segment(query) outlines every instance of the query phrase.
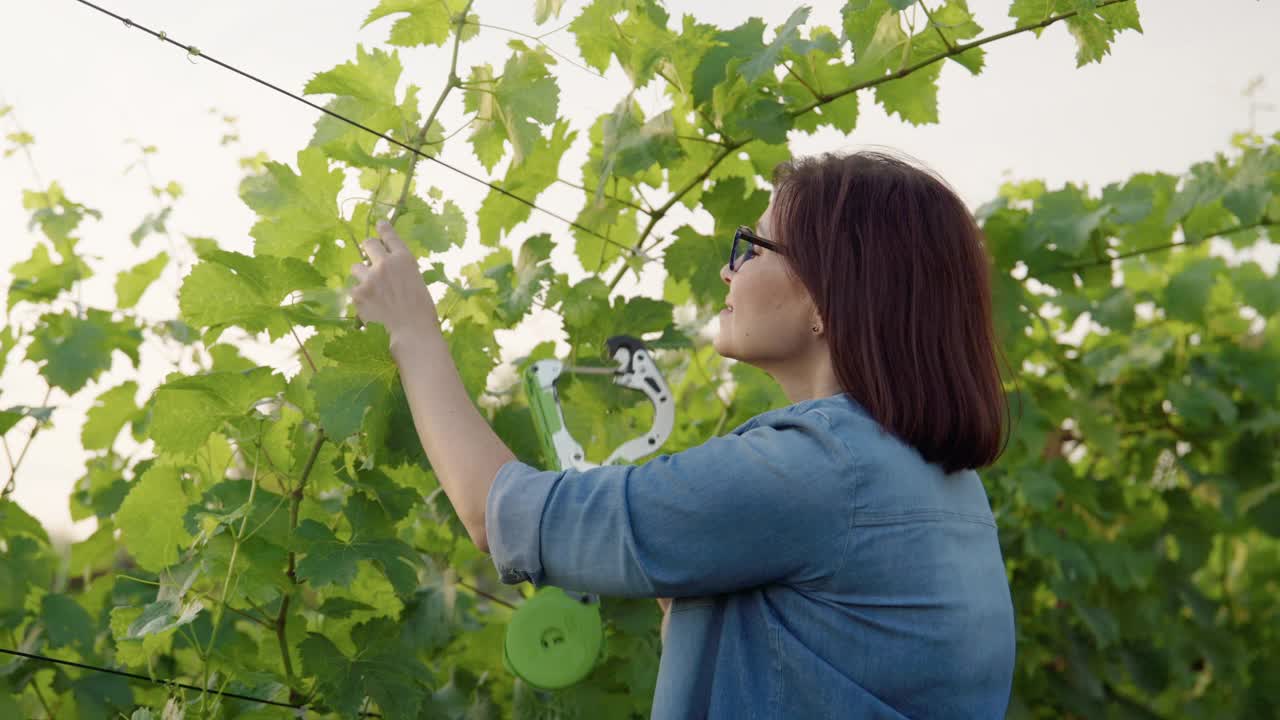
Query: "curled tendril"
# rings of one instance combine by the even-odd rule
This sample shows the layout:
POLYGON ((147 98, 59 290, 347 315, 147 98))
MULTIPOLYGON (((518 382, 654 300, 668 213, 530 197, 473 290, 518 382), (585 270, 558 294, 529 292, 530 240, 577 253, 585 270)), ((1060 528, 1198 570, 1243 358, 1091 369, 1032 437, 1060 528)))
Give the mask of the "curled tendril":
POLYGON ((187 60, 193 64, 195 64, 194 59, 201 56, 201 52, 197 47, 193 46, 189 46, 188 49, 187 60))

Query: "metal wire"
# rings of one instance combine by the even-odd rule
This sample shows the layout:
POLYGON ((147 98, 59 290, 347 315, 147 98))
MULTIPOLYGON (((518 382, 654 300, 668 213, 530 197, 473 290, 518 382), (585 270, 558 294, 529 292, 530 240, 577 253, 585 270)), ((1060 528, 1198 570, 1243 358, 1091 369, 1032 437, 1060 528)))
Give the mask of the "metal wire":
POLYGON ((187 51, 189 60, 193 57, 200 57, 246 78, 254 81, 280 93, 409 151, 422 158, 432 161, 529 207, 559 220, 574 228, 615 246, 647 262, 650 258, 636 248, 613 240, 602 234, 554 212, 543 208, 528 200, 492 183, 426 154, 415 148, 337 113, 208 55, 194 46, 187 45, 170 38, 165 31, 158 32, 86 0, 76 0, 84 5, 123 22, 127 28, 137 28, 163 41, 174 45, 187 51))

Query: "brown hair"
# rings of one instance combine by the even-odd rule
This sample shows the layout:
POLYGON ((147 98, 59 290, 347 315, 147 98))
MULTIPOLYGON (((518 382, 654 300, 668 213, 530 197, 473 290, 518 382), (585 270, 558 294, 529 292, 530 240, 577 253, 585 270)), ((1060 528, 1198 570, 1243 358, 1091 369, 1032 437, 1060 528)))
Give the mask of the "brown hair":
POLYGON ((791 273, 807 288, 823 320, 838 382, 883 427, 947 472, 990 466, 1003 453, 1009 438, 1009 409, 997 363, 998 343, 993 326, 989 259, 981 230, 957 193, 932 172, 885 153, 866 151, 845 155, 830 153, 783 162, 775 170, 771 234, 782 244, 791 273))

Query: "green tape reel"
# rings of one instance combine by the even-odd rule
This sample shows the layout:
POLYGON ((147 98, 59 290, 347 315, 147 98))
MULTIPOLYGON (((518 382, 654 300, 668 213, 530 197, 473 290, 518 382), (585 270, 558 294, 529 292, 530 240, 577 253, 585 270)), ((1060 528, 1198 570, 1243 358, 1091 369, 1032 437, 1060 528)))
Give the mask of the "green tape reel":
POLYGON ((545 690, 564 689, 584 679, 592 670, 603 652, 604 636, 598 603, 575 600, 559 588, 547 586, 539 590, 516 610, 507 628, 504 645, 504 663, 510 672, 534 687, 545 690))

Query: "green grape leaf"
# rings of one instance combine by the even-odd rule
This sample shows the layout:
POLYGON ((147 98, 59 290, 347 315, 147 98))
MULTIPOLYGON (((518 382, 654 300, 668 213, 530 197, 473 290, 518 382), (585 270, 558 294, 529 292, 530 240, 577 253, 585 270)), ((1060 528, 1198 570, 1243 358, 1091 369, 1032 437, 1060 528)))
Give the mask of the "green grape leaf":
MULTIPOLYGON (((1062 0, 1014 0, 1009 9, 1009 16, 1015 19, 1017 27, 1024 27, 1042 22, 1051 17, 1057 6, 1067 4, 1062 0)), ((1038 36, 1043 29, 1038 29, 1033 32, 1038 36)))
POLYGON ((63 594, 48 594, 41 599, 41 621, 44 626, 51 647, 65 647, 73 644, 85 648, 90 648, 93 643, 94 629, 92 620, 89 615, 73 598, 63 594))
POLYGON ((899 79, 879 84, 875 88, 876 99, 881 103, 887 113, 897 114, 905 121, 915 125, 934 123, 938 122, 937 94, 938 88, 937 83, 942 67, 939 62, 917 70, 899 79))
MULTIPOLYGON (((840 42, 828 27, 821 26, 811 29, 811 40, 794 42, 784 53, 784 57, 790 64, 791 71, 785 76, 780 85, 781 96, 789 108, 808 106, 816 100, 814 93, 828 95, 855 85, 859 79, 856 70, 843 62, 840 42)), ((830 125, 845 133, 853 132, 858 116, 858 93, 850 92, 834 100, 828 101, 793 119, 793 128, 806 132, 812 132, 822 125, 830 125)), ((760 170, 766 177, 770 175, 772 168, 760 170)))
POLYGON ((1226 272, 1226 266, 1221 258, 1206 258, 1192 263, 1172 277, 1164 294, 1164 308, 1169 317, 1197 323, 1203 322, 1210 292, 1219 277, 1226 272))
POLYGON ((81 443, 86 450, 98 450, 109 449, 124 425, 139 418, 141 412, 136 403, 137 382, 130 380, 99 395, 94 404, 87 412, 87 418, 81 430, 81 443))
POLYGON ((39 373, 53 385, 73 395, 112 366, 112 352, 118 350, 127 356, 136 368, 139 361, 139 348, 143 339, 141 330, 131 321, 114 321, 110 311, 91 308, 86 310, 82 319, 70 311, 57 314, 44 314, 33 334, 34 338, 27 351, 27 359, 41 364, 39 373))
POLYGON ((138 247, 145 238, 152 234, 167 233, 166 222, 172 211, 172 206, 166 206, 159 212, 146 215, 143 221, 129 236, 133 246, 138 247))
POLYGON ((621 256, 630 260, 635 257, 630 251, 639 241, 639 229, 637 225, 637 212, 608 199, 586 206, 576 220, 578 225, 593 231, 589 233, 579 228, 574 227, 575 253, 583 267, 589 271, 602 272, 621 256))
POLYGON ((652 332, 660 332, 673 322, 673 308, 670 302, 640 296, 629 298, 615 298, 613 306, 613 334, 626 334, 637 336, 652 332))
MULTIPOLYGON (((357 44, 357 61, 344 63, 328 71, 315 74, 302 91, 307 94, 332 94, 350 97, 385 106, 397 105, 395 89, 403 69, 397 51, 386 52, 377 48, 367 53, 362 44, 357 44)), ((398 0, 384 0, 381 6, 370 13, 370 17, 366 22, 381 16, 377 14, 388 5, 396 4, 398 0)), ((397 4, 403 5, 407 4, 401 0, 397 4)), ((437 7, 434 15, 439 15, 437 7)))
MULTIPOLYGON (((368 15, 360 27, 365 27, 378 19, 394 14, 407 13, 406 17, 398 18, 391 28, 389 44, 404 47, 427 45, 441 46, 447 42, 456 19, 468 5, 464 0, 383 0, 368 15)), ((462 41, 471 38, 479 31, 478 27, 472 22, 462 27, 462 41)), ((472 21, 474 15, 467 18, 472 21)))
POLYGON ((71 545, 68 572, 70 578, 108 570, 113 566, 117 549, 114 526, 109 520, 99 519, 99 527, 89 538, 71 545))
POLYGON ((310 632, 299 648, 305 673, 317 677, 323 697, 343 716, 356 716, 366 695, 375 701, 385 718, 417 718, 427 689, 421 679, 428 674, 420 662, 404 652, 399 643, 388 642, 384 637, 398 634, 395 624, 385 619, 376 619, 356 627, 353 633, 359 651, 349 658, 324 635, 310 632))
POLYGON ((324 278, 306 262, 295 258, 273 257, 263 254, 251 257, 238 253, 212 249, 200 253, 205 262, 197 264, 185 278, 179 294, 179 306, 184 320, 196 327, 209 328, 211 338, 216 339, 224 328, 235 325, 251 332, 267 331, 272 339, 278 339, 290 330, 292 318, 304 318, 280 303, 294 291, 324 287, 324 278))
MULTIPOLYGON (((444 128, 436 119, 419 141, 418 134, 422 120, 418 105, 419 88, 412 84, 407 87, 400 105, 371 102, 365 99, 340 94, 328 102, 325 108, 369 129, 398 139, 402 142, 418 148, 419 152, 428 156, 439 155, 444 137, 444 128)), ((373 154, 380 140, 376 135, 327 113, 317 118, 309 146, 319 147, 331 158, 362 168, 393 169, 405 172, 413 156, 397 146, 387 150, 393 155, 373 154)))
POLYGON ((545 145, 539 126, 556 123, 559 99, 559 88, 547 67, 556 61, 549 53, 540 49, 532 49, 517 41, 512 41, 511 46, 516 50, 507 61, 501 75, 495 79, 489 65, 473 67, 471 77, 465 88, 464 105, 467 112, 476 113, 471 140, 477 156, 489 172, 503 154, 503 142, 511 143, 513 155, 511 169, 521 166, 536 153, 538 147, 545 145))
MULTIPOLYGON (((246 479, 220 481, 205 491, 198 501, 191 504, 183 515, 184 527, 191 536, 203 535, 209 537, 225 532, 238 534, 241 523, 246 522, 246 536, 284 548, 288 546, 290 529, 288 514, 282 509, 287 507, 287 497, 262 487, 252 490, 253 504, 249 504, 252 482, 246 479)), ((263 457, 263 465, 269 466, 263 457)))
POLYGON ((168 264, 169 260, 167 253, 162 251, 154 257, 120 273, 117 278, 115 287, 118 308, 125 309, 135 306, 147 288, 159 277, 168 264))
POLYGON ((294 257, 309 263, 318 246, 329 247, 338 237, 351 238, 338 215, 337 196, 342 187, 344 175, 341 169, 329 170, 329 161, 321 148, 312 146, 297 152, 299 172, 295 174, 289 166, 273 161, 265 162, 263 172, 245 177, 240 186, 240 197, 260 217, 249 232, 256 240, 254 248, 257 254, 282 257, 294 257))
POLYGON ((1275 153, 1264 153, 1255 149, 1246 150, 1228 183, 1223 199, 1224 205, 1242 224, 1258 222, 1263 218, 1267 206, 1276 191, 1272 187, 1271 176, 1280 170, 1280 160, 1275 153))
POLYGON ((284 378, 267 367, 259 367, 247 372, 219 372, 182 377, 165 383, 155 389, 151 436, 159 449, 176 454, 191 454, 204 445, 210 434, 222 427, 223 423, 242 416, 262 399, 275 397, 284 390, 284 378))
POLYGON ((664 296, 677 303, 685 296, 674 286, 681 285, 688 297, 700 305, 720 306, 728 292, 720 273, 728 258, 728 243, 716 243, 713 238, 700 234, 690 226, 684 225, 675 231, 676 240, 665 247, 664 256, 667 278, 664 296))
POLYGON ((426 202, 415 196, 407 198, 404 212, 397 220, 394 226, 409 249, 419 257, 428 257, 433 253, 444 252, 453 247, 462 247, 465 243, 467 226, 465 217, 460 207, 451 200, 442 202, 439 211, 426 202))
MULTIPOLYGON (((96 515, 100 519, 109 517, 114 514, 129 491, 131 484, 124 479, 122 462, 118 456, 108 453, 100 457, 92 457, 86 460, 86 473, 77 480, 71 494, 70 505, 72 519, 77 521, 96 515)), ((135 477, 145 470, 147 460, 134 467, 135 477)))
POLYGON ((40 521, 31 515, 15 502, 0 503, 0 539, 15 538, 22 535, 26 535, 36 539, 45 544, 49 543, 49 538, 40 521))
POLYGON ((65 255, 62 262, 55 263, 50 256, 48 248, 43 242, 35 245, 29 258, 10 267, 9 271, 12 277, 7 298, 7 308, 12 309, 18 302, 42 303, 54 300, 62 292, 71 288, 75 282, 89 278, 93 275, 92 269, 76 254, 65 255))
POLYGON ((469 320, 456 323, 447 336, 447 344, 466 391, 470 397, 477 398, 486 390, 488 377, 496 363, 498 356, 498 346, 495 340, 492 328, 469 320))
POLYGON ((793 11, 783 25, 777 28, 773 41, 760 52, 738 66, 738 70, 749 85, 754 83, 759 78, 767 74, 771 75, 773 70, 780 62, 784 49, 798 42, 802 42, 800 35, 800 27, 808 18, 811 9, 801 5, 793 11))
POLYGON ((765 143, 774 145, 785 144, 787 140, 787 133, 793 125, 792 117, 784 105, 772 99, 760 99, 725 117, 725 124, 732 135, 740 135, 745 133, 765 143))
POLYGON ((323 355, 334 362, 321 368, 310 381, 310 389, 314 394, 320 424, 329 438, 340 442, 360 429, 382 423, 393 389, 399 385, 398 368, 389 351, 390 339, 383 325, 372 323, 363 330, 351 330, 325 343, 323 355), (366 420, 366 411, 372 415, 366 420))
POLYGON ((65 194, 60 184, 55 181, 51 183, 48 190, 44 192, 23 190, 23 208, 31 211, 31 226, 39 225, 59 254, 65 258, 73 256, 78 239, 71 236, 86 216, 101 219, 101 212, 70 200, 65 194))
POLYGON ((1027 223, 1025 241, 1027 249, 1035 249, 1052 242, 1060 251, 1076 256, 1087 246, 1091 234, 1098 226, 1108 212, 1108 207, 1094 208, 1083 191, 1068 183, 1062 190, 1046 193, 1040 197, 1027 223))
POLYGON ((612 177, 629 178, 643 172, 655 164, 665 167, 683 157, 683 152, 676 138, 673 117, 670 110, 661 113, 646 121, 638 104, 629 97, 618 104, 611 113, 602 116, 600 157, 591 171, 596 179, 595 201, 600 202, 603 197, 606 181, 612 177))
POLYGON ((115 515, 115 524, 122 530, 122 539, 140 568, 156 573, 179 560, 179 548, 187 546, 193 538, 185 529, 180 509, 185 509, 191 501, 187 484, 180 469, 166 465, 153 465, 135 482, 115 515))
POLYGON ((497 262, 484 271, 484 277, 492 279, 499 288, 507 289, 505 293, 500 293, 501 298, 497 308, 500 322, 507 326, 515 326, 532 308, 534 300, 549 284, 555 273, 549 261, 552 247, 551 235, 544 233, 529 237, 522 245, 516 263, 511 263, 510 252, 503 248, 490 255, 497 258, 497 262))
POLYGON ((1117 34, 1127 29, 1141 31, 1136 3, 1128 2, 1105 7, 1092 12, 1081 12, 1065 21, 1068 29, 1077 41, 1077 68, 1091 62, 1100 62, 1104 56, 1108 54, 1117 34))
POLYGON ((551 17, 559 17, 563 4, 564 0, 536 0, 535 11, 535 24, 541 25, 547 21, 551 17))
POLYGON ((728 76, 729 65, 733 61, 743 62, 764 54, 766 50, 762 40, 765 23, 761 18, 751 18, 732 30, 722 30, 717 33, 713 46, 701 59, 693 73, 692 99, 695 105, 704 105, 710 101, 714 89, 723 84, 728 76))
POLYGON ((613 16, 623 10, 622 0, 596 0, 587 4, 569 26, 583 60, 590 66, 601 72, 607 71, 613 52, 621 46, 614 42, 615 32, 613 16))
MULTIPOLYGON (((715 230, 716 236, 726 238, 731 242, 733 233, 740 224, 754 227, 768 206, 769 194, 766 190, 756 189, 749 191, 745 180, 738 177, 718 181, 703 197, 703 204, 716 220, 715 230)), ((727 244, 724 251, 727 261, 727 244)))
POLYGON ((338 475, 343 482, 366 493, 370 499, 376 502, 393 525, 406 517, 420 498, 416 490, 396 484, 385 472, 376 468, 368 471, 358 471, 353 475, 341 470, 338 475))
POLYGON ((69 674, 58 673, 55 677, 51 688, 58 693, 71 693, 75 700, 78 717, 82 720, 113 720, 134 707, 134 699, 132 691, 126 678, 106 674, 89 672, 73 680, 69 674))
POLYGON ((56 408, 52 406, 32 407, 21 405, 16 405, 0 411, 0 435, 5 434, 24 418, 33 416, 37 421, 38 426, 49 422, 53 412, 56 408))
POLYGON ((557 179, 561 158, 576 136, 576 132, 570 131, 568 121, 560 121, 554 126, 550 139, 545 139, 538 135, 531 142, 526 155, 519 164, 513 161, 500 185, 506 192, 494 190, 487 194, 477 214, 481 242, 488 246, 497 246, 503 234, 508 232, 531 215, 530 204, 557 179), (511 194, 522 199, 517 201, 511 194))
POLYGON ((853 51, 857 76, 861 79, 871 79, 884 74, 890 67, 889 63, 901 57, 901 48, 907 41, 907 36, 902 28, 900 14, 884 0, 853 0, 846 3, 842 10, 844 29, 853 51))
POLYGON ((11 325, 7 325, 3 328, 0 328, 0 373, 3 373, 7 364, 9 353, 15 346, 18 340, 18 336, 11 325))
POLYGON ((417 588, 417 559, 411 548, 395 537, 390 519, 380 505, 362 494, 354 494, 348 498, 344 512, 352 528, 350 537, 342 540, 323 524, 310 519, 302 521, 294 533, 296 546, 306 554, 297 566, 297 576, 317 589, 332 584, 347 588, 355 578, 360 561, 375 562, 402 598, 417 588))
MULTIPOLYGON (((10 535, 6 540, 6 550, 0 553, 0 626, 13 627, 20 625, 25 615, 24 607, 27 596, 38 588, 51 587, 58 560, 41 541, 30 535, 10 535)), ((0 524, 0 532, 8 532, 0 524)), ((11 500, 4 505, 14 505, 11 500)))
POLYGON ((1229 270, 1233 282, 1239 289, 1246 303, 1254 308, 1264 317, 1270 317, 1280 311, 1280 284, 1275 276, 1266 274, 1256 262, 1247 262, 1229 270))

